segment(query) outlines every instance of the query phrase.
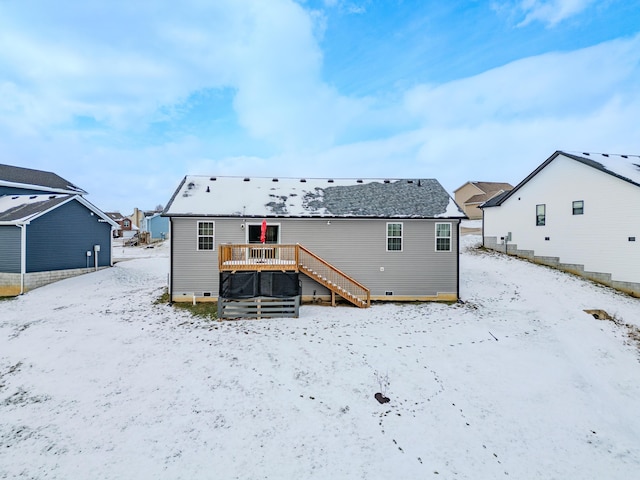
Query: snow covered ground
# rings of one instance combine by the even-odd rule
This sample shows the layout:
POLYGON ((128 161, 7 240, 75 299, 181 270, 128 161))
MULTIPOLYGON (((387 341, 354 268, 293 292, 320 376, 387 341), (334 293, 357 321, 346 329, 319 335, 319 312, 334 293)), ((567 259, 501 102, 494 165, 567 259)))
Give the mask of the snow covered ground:
POLYGON ((42 479, 427 479, 632 479, 640 473, 640 367, 638 345, 627 336, 629 327, 591 317, 583 309, 603 309, 623 323, 640 325, 640 301, 558 271, 471 248, 480 237, 464 237, 467 250, 461 255, 461 304, 451 305, 429 304, 375 305, 370 308, 303 306, 299 319, 205 322, 167 305, 153 305, 166 284, 169 251, 165 245, 154 249, 115 247, 115 257, 128 258, 111 268, 42 287, 16 299, 0 302, 0 478, 42 479), (378 404, 373 394, 385 389, 390 403, 378 404))

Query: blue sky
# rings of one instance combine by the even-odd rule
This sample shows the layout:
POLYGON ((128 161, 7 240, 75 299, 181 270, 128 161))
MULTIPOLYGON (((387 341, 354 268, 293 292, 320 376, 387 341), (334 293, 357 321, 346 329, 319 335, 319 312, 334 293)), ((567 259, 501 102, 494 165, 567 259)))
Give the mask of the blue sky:
POLYGON ((88 199, 103 210, 130 214, 134 207, 149 209, 166 204, 184 174, 301 177, 437 178, 450 193, 468 180, 518 182, 556 150, 640 154, 640 0, 496 0, 492 1, 336 0, 289 0, 77 1, 0 0, 0 163, 53 171, 89 191, 88 199))

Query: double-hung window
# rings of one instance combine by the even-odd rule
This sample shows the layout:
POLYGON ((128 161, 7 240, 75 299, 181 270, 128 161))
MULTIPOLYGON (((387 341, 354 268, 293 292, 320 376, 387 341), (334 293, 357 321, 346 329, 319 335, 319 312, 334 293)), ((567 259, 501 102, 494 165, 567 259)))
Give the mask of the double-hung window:
POLYGON ((585 201, 582 200, 578 201, 573 201, 572 204, 572 214, 575 215, 582 215, 584 212, 584 202, 585 201))
POLYGON ((387 223, 387 251, 402 251, 403 247, 403 223, 387 223))
POLYGON ((536 226, 544 226, 546 223, 546 205, 544 204, 539 204, 537 205, 536 206, 536 226))
POLYGON ((435 223, 435 241, 436 251, 451 251, 452 235, 452 223, 435 223))
POLYGON ((214 250, 214 244, 215 246, 214 237, 214 222, 210 221, 198 221, 197 226, 197 250, 214 250))

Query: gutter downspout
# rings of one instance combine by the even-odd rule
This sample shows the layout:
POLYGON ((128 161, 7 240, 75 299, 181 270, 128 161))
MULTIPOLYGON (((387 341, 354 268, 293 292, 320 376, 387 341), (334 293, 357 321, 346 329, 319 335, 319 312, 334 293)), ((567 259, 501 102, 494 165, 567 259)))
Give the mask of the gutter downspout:
POLYGON ((169 217, 170 222, 169 226, 170 244, 170 258, 169 281, 169 304, 172 305, 173 303, 173 269, 174 261, 173 230, 173 217, 169 217))
POLYGON ((20 253, 21 257, 20 262, 20 295, 25 294, 25 286, 26 264, 26 224, 19 224, 17 225, 21 230, 21 242, 20 253))
POLYGON ((456 294, 458 298, 458 301, 460 301, 460 244, 460 235, 461 231, 460 227, 461 223, 461 220, 458 220, 457 225, 457 251, 456 260, 457 276, 456 294))
POLYGON ((484 212, 485 212, 483 208, 481 208, 482 214, 482 228, 481 232, 482 236, 482 247, 485 247, 485 243, 484 238, 485 240, 484 224, 485 226, 484 217, 484 212))

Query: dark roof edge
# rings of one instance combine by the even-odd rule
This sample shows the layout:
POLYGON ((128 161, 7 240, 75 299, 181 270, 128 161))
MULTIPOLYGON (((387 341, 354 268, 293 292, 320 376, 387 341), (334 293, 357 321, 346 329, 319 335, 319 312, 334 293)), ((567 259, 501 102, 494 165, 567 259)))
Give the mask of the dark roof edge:
POLYGON ((546 160, 510 191, 509 191, 504 195, 499 195, 479 206, 479 208, 488 208, 500 206, 517 191, 535 176, 552 161, 560 155, 561 155, 596 169, 604 173, 608 174, 624 181, 640 187, 640 184, 637 183, 630 179, 605 168, 603 165, 596 160, 569 153, 563 151, 557 150, 546 160))
POLYGON ((499 195, 482 204, 479 208, 486 208, 493 207, 501 205, 517 191, 536 175, 544 168, 553 160, 559 155, 563 153, 562 151, 556 151, 548 158, 531 173, 523 180, 515 186, 512 190, 508 191, 503 195, 499 195))
POLYGON ((180 183, 174 192, 169 201, 165 206, 165 207, 161 213, 162 216, 172 216, 167 214, 167 213, 176 197, 180 191, 185 182, 186 182, 187 176, 185 175, 180 183))
POLYGON ((250 215, 225 215, 203 214, 169 214, 162 212, 161 216, 165 217, 188 218, 207 218, 230 219, 254 220, 265 219, 308 219, 331 220, 337 220, 341 219, 350 220, 370 220, 374 219, 387 220, 464 220, 469 218, 462 211, 460 216, 394 216, 356 216, 316 215, 303 216, 285 215, 268 215, 264 216, 250 215))

